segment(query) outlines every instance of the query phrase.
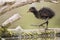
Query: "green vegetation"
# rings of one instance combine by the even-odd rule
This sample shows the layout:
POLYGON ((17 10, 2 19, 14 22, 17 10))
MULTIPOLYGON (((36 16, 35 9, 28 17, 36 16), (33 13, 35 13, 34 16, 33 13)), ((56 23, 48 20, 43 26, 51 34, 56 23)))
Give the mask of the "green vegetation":
POLYGON ((0 31, 0 37, 3 38, 10 37, 14 37, 12 36, 16 37, 19 35, 15 33, 7 30, 8 29, 4 27, 2 28, 1 26, 0 31))

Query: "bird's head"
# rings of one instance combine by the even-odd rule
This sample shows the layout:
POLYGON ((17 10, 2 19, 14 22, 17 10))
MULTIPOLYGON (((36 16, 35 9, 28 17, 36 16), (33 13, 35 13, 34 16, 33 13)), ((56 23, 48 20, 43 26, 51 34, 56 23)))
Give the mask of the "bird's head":
POLYGON ((35 12, 36 10, 36 8, 35 7, 31 7, 31 9, 30 7, 28 12, 35 12))

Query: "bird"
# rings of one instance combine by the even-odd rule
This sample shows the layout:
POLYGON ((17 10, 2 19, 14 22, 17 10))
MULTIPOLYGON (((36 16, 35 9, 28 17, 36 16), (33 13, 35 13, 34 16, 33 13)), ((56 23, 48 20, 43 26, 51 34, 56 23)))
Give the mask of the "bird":
POLYGON ((38 10, 34 7, 30 7, 29 10, 29 12, 33 13, 34 15, 37 19, 42 19, 47 21, 39 25, 39 26, 43 26, 41 25, 46 24, 47 25, 45 29, 48 29, 48 22, 49 24, 48 20, 54 17, 55 16, 55 12, 51 9, 47 7, 44 7, 38 10))

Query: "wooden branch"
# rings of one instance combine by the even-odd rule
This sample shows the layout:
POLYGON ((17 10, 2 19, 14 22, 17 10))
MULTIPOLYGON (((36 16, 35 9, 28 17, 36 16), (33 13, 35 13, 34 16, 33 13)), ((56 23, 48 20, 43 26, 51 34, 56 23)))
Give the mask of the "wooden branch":
POLYGON ((1 15, 13 9, 26 5, 37 1, 38 0, 26 0, 28 1, 20 2, 16 2, 12 5, 7 8, 3 9, 5 10, 0 11, 0 15, 1 15))

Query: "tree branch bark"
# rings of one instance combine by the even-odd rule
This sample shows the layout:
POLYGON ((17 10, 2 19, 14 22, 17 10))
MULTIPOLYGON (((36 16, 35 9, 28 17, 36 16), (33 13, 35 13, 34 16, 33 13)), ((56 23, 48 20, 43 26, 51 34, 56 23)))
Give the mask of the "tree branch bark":
MULTIPOLYGON (((12 5, 11 5, 6 8, 4 8, 1 12, 0 10, 0 15, 1 15, 11 10, 22 6, 35 2, 37 2, 37 0, 26 0, 28 1, 20 2, 16 2, 12 5)), ((5 4, 5 6, 6 6, 6 5, 5 4)))

